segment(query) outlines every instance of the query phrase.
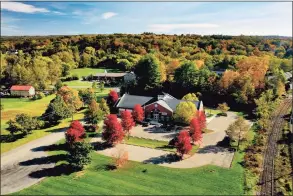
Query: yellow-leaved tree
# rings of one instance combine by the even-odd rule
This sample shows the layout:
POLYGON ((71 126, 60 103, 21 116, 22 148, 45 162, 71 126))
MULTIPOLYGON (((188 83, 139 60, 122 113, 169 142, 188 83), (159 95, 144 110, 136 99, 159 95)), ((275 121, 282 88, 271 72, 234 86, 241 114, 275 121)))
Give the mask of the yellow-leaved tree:
POLYGON ((173 115, 174 120, 177 122, 186 123, 184 124, 189 124, 191 120, 191 119, 195 117, 197 111, 196 107, 194 103, 189 101, 187 101, 179 103, 176 107, 175 113, 173 115))

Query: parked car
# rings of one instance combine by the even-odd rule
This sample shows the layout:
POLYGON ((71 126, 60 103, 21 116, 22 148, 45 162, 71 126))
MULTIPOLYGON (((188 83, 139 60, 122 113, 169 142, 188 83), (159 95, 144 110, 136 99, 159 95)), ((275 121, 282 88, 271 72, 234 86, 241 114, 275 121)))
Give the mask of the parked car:
POLYGON ((138 121, 138 123, 142 125, 144 127, 150 126, 148 125, 151 123, 144 121, 138 121))
POLYGON ((155 125, 156 127, 160 127, 164 124, 159 123, 155 121, 150 121, 151 126, 152 125, 155 125))

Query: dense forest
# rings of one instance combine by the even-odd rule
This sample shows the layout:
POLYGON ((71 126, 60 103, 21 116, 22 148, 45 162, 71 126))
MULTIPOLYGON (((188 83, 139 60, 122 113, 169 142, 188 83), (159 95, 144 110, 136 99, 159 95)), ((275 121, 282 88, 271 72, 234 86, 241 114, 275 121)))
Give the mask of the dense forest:
POLYGON ((236 103, 245 104, 254 103, 254 99, 258 97, 265 89, 274 89, 275 96, 279 96, 284 92, 286 83, 284 72, 292 71, 292 39, 283 37, 235 36, 214 35, 210 36, 190 35, 158 35, 151 33, 145 33, 136 35, 128 34, 98 35, 54 36, 10 37, 1 37, 1 83, 7 87, 13 84, 32 84, 38 89, 46 89, 50 84, 54 84, 63 76, 68 75, 71 69, 87 67, 98 68, 114 68, 122 71, 133 70, 139 78, 137 82, 131 86, 123 87, 122 90, 139 94, 156 93, 163 90, 171 93, 179 97, 189 92, 200 92, 208 105, 215 99, 226 99, 236 103), (217 75, 214 70, 228 70, 221 76, 217 75), (273 76, 270 81, 267 76, 273 76))

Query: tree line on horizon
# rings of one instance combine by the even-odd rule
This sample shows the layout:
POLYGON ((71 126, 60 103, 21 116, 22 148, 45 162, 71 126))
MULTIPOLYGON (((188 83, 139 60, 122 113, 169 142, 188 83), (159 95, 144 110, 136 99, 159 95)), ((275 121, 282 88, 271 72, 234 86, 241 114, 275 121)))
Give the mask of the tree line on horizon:
POLYGON ((158 35, 149 33, 135 35, 125 34, 99 35, 55 36, 9 37, 2 38, 1 47, 1 84, 8 86, 14 84, 29 84, 34 86, 38 89, 46 89, 50 84, 54 85, 62 77, 68 76, 71 69, 88 67, 93 68, 112 68, 123 71, 134 71, 138 77, 137 83, 126 87, 122 87, 122 91, 135 92, 139 94, 149 93, 155 93, 163 90, 171 93, 175 96, 180 97, 190 92, 200 92, 209 96, 215 95, 222 96, 227 96, 239 103, 254 103, 254 99, 258 97, 266 89, 274 89, 275 95, 279 96, 283 93, 285 84, 284 72, 292 71, 292 40, 284 38, 251 36, 234 36, 214 35, 210 36, 188 35, 158 35), (229 69, 221 77, 212 71, 229 69), (276 76, 268 82, 267 76, 276 76))

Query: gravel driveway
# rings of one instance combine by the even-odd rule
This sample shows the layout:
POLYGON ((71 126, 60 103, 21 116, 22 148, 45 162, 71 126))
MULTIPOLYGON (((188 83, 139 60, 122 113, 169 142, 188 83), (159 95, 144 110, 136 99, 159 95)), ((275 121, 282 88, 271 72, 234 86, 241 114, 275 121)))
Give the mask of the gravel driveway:
POLYGON ((28 176, 33 172, 48 168, 52 168, 55 164, 43 158, 47 156, 46 152, 42 151, 42 146, 46 146, 51 145, 64 138, 64 128, 58 132, 56 132, 41 138, 28 143, 24 145, 14 149, 1 155, 1 195, 6 194, 12 193, 23 189, 32 185, 43 179, 44 178, 33 178, 28 176), (32 162, 33 158, 35 160, 40 160, 36 163, 32 162))

